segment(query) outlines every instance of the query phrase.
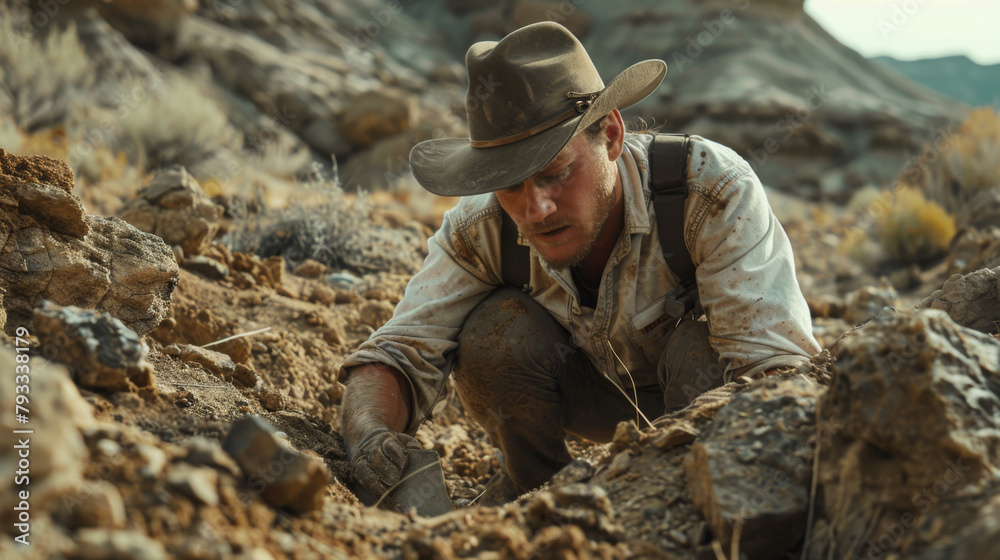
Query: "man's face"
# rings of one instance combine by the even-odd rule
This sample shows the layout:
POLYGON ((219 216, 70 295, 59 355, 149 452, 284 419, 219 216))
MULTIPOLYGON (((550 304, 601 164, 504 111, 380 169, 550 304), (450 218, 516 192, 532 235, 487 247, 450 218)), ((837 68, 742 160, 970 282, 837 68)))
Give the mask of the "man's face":
POLYGON ((603 133, 596 138, 592 138, 586 133, 581 133, 571 140, 549 165, 522 184, 495 192, 500 204, 515 222, 521 233, 552 268, 559 268, 577 265, 589 254, 611 213, 620 194, 616 162, 618 152, 607 145, 607 137, 603 133))

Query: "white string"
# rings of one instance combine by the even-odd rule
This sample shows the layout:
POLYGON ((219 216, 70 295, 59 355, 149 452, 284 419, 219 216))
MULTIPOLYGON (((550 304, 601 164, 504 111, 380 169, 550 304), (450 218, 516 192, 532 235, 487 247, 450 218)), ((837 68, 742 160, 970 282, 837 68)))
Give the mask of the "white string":
POLYGON ((653 425, 643 413, 637 405, 637 388, 629 370, 617 354, 609 340, 606 339, 605 341, 615 357, 622 366, 629 378, 633 388, 634 396, 634 400, 629 398, 629 397, 622 387, 620 387, 617 383, 613 383, 636 410, 637 414, 636 423, 639 424, 639 417, 641 417, 651 429, 653 425))

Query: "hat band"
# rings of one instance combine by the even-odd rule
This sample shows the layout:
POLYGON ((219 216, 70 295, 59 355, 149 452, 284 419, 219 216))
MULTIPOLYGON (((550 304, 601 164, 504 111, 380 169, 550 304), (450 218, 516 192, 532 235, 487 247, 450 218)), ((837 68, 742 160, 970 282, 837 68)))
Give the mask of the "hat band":
POLYGON ((470 143, 472 148, 486 148, 504 145, 516 142, 540 133, 585 112, 589 109, 591 102, 602 92, 582 93, 572 91, 567 93, 567 97, 579 99, 572 108, 543 123, 525 131, 503 138, 488 140, 471 140, 470 143))

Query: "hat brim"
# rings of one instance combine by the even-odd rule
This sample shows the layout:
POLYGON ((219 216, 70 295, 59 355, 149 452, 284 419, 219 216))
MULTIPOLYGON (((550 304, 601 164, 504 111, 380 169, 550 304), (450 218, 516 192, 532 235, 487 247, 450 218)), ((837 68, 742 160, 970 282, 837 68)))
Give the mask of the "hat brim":
POLYGON ((469 138, 449 138, 424 141, 413 147, 409 156, 411 171, 418 182, 428 191, 443 196, 466 196, 491 192, 522 183, 545 167, 574 136, 613 110, 628 107, 647 97, 659 86, 666 74, 667 66, 662 60, 653 59, 634 64, 615 77, 594 100, 583 114, 528 138, 504 145, 486 148, 472 148, 469 138))

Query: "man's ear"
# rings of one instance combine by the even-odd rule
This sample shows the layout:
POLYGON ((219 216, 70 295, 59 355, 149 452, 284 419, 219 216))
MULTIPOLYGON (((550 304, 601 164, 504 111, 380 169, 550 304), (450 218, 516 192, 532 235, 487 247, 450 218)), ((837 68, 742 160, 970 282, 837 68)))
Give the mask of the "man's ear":
POLYGON ((608 156, 610 161, 617 161, 623 150, 625 129, 622 117, 619 111, 615 109, 605 117, 602 123, 602 131, 605 141, 608 156))

